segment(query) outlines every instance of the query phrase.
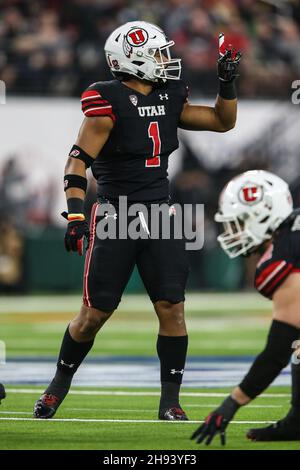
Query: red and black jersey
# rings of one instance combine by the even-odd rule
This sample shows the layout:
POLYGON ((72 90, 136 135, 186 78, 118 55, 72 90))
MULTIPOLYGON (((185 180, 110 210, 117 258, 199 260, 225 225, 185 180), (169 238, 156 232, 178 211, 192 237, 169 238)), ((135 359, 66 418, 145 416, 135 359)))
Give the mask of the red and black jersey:
POLYGON ((273 241, 269 246, 259 261, 257 265, 255 276, 255 288, 263 295, 271 299, 276 289, 280 286, 290 273, 300 271, 300 209, 296 209, 279 228, 276 232, 273 241))
POLYGON ((187 99, 187 88, 181 80, 170 81, 160 86, 155 86, 150 94, 146 96, 130 88, 118 80, 93 83, 82 95, 81 100, 83 113, 88 117, 101 116, 108 116, 114 121, 114 126, 109 138, 92 166, 92 172, 98 183, 98 195, 114 199, 122 195, 126 195, 130 201, 158 201, 166 199, 169 193, 168 174, 168 157, 178 146, 177 130, 183 106, 187 99))

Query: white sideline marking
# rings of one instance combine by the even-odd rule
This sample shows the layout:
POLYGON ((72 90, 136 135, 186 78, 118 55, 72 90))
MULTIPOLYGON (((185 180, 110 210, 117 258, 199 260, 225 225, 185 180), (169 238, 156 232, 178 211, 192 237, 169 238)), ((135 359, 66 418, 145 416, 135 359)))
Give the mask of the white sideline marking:
MULTIPOLYGON (((107 390, 103 391, 96 391, 92 390, 88 391, 75 390, 71 390, 68 394, 75 395, 102 396, 160 396, 160 392, 156 392, 118 391, 111 391, 107 390)), ((227 397, 229 392, 225 393, 219 392, 182 392, 180 396, 191 397, 227 397)), ((6 391, 10 393, 20 393, 37 394, 44 393, 44 390, 40 389, 22 389, 6 388, 6 391)), ((260 398, 289 398, 291 394, 285 393, 267 393, 260 395, 260 398)))
MULTIPOLYGON (((62 419, 58 418, 50 419, 23 418, 16 417, 0 417, 0 421, 20 421, 51 422, 53 423, 58 422, 96 422, 119 423, 160 423, 167 424, 165 423, 180 424, 184 423, 187 424, 195 424, 204 423, 204 421, 175 421, 153 420, 138 420, 116 419, 92 419, 72 418, 68 418, 62 419)), ((231 421, 231 424, 270 424, 275 423, 275 421, 231 421)))
MULTIPOLYGON (((201 408, 212 407, 216 407, 220 405, 220 403, 216 403, 218 404, 184 404, 184 408, 201 408)), ((282 405, 248 405, 247 408, 264 408, 262 409, 269 408, 282 408, 282 405)), ((147 410, 143 410, 141 411, 146 411, 147 410)), ((142 410, 138 410, 140 411, 142 410)))

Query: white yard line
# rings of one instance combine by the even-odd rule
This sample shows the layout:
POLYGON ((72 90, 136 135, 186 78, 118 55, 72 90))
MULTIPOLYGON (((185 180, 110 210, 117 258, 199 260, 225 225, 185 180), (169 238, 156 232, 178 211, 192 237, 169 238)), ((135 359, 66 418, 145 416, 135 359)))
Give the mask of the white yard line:
MULTIPOLYGON (((215 403, 217 404, 184 404, 184 408, 199 408, 216 407, 220 406, 220 403, 215 403)), ((247 408, 259 408, 257 409, 264 408, 282 408, 282 405, 248 405, 247 408)))
MULTIPOLYGON (((49 419, 45 419, 10 417, 0 417, 0 421, 24 421, 45 422, 49 422, 53 423, 58 422, 83 422, 87 423, 91 422, 92 423, 96 422, 117 423, 161 423, 166 424, 170 423, 174 424, 197 424, 205 422, 203 421, 174 421, 152 420, 138 420, 116 419, 92 419, 72 418, 58 419, 60 418, 49 419)), ((271 424, 276 421, 231 421, 231 424, 271 424)))
MULTIPOLYGON (((121 413, 119 412, 128 413, 153 413, 157 412, 157 408, 149 409, 127 409, 119 408, 121 409, 111 408, 105 408, 101 410, 98 408, 72 408, 68 407, 63 409, 66 411, 81 411, 86 412, 90 411, 97 412, 101 411, 110 412, 114 412, 121 413)), ((184 404, 184 408, 206 408, 215 407, 219 406, 219 404, 184 404)), ((9 415, 10 414, 18 414, 22 415, 23 414, 32 415, 32 412, 24 411, 0 411, 0 415, 5 414, 9 415)), ((282 408, 282 405, 251 405, 247 408, 282 408)))
MULTIPOLYGON (((155 396, 159 397, 161 392, 153 392, 123 391, 107 390, 103 391, 89 390, 71 390, 68 394, 75 395, 100 396, 155 396)), ((229 393, 217 392, 182 392, 181 395, 183 397, 227 397, 229 393)), ((7 393, 14 393, 35 394, 44 393, 44 389, 22 389, 6 388, 7 393)), ((287 393, 267 393, 260 395, 260 398, 289 398, 291 394, 287 393)))

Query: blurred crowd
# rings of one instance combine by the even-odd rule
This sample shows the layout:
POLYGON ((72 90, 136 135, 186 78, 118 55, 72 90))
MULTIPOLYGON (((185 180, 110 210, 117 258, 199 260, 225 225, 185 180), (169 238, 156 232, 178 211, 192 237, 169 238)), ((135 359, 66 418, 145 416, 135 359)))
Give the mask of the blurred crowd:
POLYGON ((240 96, 249 97, 287 96, 290 92, 291 82, 300 76, 300 2, 296 0, 167 0, 163 1, 155 0, 2 0, 0 4, 0 79, 4 80, 9 93, 37 95, 76 96, 91 82, 110 78, 103 51, 104 42, 111 31, 124 22, 140 19, 159 24, 176 43, 174 54, 183 58, 184 77, 194 93, 214 94, 216 90, 216 76, 217 36, 220 31, 224 32, 228 41, 244 53, 239 82, 240 96))

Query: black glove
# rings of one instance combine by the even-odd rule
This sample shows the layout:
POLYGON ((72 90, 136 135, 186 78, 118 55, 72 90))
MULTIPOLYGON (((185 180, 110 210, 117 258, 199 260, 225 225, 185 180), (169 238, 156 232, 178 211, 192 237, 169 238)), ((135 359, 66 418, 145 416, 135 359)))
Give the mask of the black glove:
MULTIPOLYGON (((83 254, 84 242, 85 238, 87 241, 86 249, 88 249, 89 243, 89 228, 87 222, 84 220, 74 220, 68 223, 67 229, 64 240, 65 244, 66 251, 72 251, 76 252, 77 251, 80 256, 83 254)), ((63 212, 61 215, 68 220, 68 216, 67 212, 63 212)))
POLYGON ((212 412, 205 420, 205 422, 195 431, 191 437, 191 439, 196 439, 196 443, 202 443, 206 439, 205 445, 209 445, 217 433, 220 433, 221 444, 225 445, 226 441, 226 437, 225 430, 230 421, 225 419, 222 415, 216 412, 212 412))
POLYGON ((242 55, 240 51, 236 52, 232 49, 226 49, 226 52, 218 60, 217 66, 218 70, 218 77, 221 81, 226 82, 230 82, 234 80, 234 79, 238 77, 238 68, 242 55))
POLYGON ((240 406, 234 399, 229 396, 224 401, 221 406, 207 416, 204 423, 195 431, 191 437, 191 439, 195 439, 197 443, 202 443, 206 438, 205 444, 208 445, 211 443, 216 434, 220 434, 221 445, 225 445, 226 441, 226 436, 225 431, 229 423, 240 406))

